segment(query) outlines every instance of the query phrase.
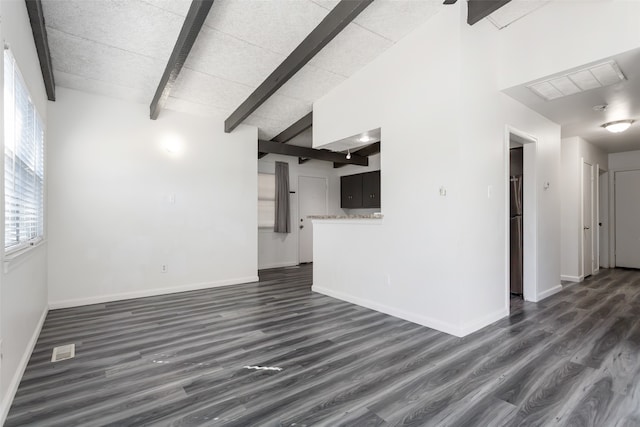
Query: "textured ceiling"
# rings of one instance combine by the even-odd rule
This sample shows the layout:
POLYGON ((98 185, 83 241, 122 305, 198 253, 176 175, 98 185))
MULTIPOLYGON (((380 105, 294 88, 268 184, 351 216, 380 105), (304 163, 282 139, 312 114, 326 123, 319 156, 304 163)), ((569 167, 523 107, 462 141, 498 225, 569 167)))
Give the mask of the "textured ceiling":
MULTIPOLYGON (((60 86, 150 104, 189 8, 191 0, 42 0, 56 82, 60 86)), ((216 0, 166 104, 166 108, 225 120, 320 22, 339 1, 331 0, 216 0)), ((444 7, 441 0, 377 0, 368 7, 305 66, 244 122, 257 126, 261 138, 270 139, 309 112, 314 102, 361 68, 444 7)), ((297 139, 296 144, 310 145, 309 131, 297 139)))

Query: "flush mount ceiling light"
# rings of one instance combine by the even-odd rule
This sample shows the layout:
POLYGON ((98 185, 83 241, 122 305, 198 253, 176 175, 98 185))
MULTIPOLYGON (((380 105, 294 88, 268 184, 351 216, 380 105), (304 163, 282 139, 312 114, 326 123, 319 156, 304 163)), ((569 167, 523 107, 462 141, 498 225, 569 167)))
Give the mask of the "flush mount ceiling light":
POLYGON ((587 68, 551 78, 544 81, 538 82, 527 86, 531 91, 545 100, 548 101, 581 92, 597 88, 608 86, 626 80, 624 75, 615 61, 611 60, 603 63, 596 64, 587 68))
POLYGON ((616 121, 603 124, 602 127, 608 131, 614 133, 618 133, 623 132, 629 128, 634 121, 635 120, 619 120, 621 121, 616 121))
POLYGON ((370 135, 365 134, 359 138, 359 141, 365 143, 369 142, 373 139, 372 138, 368 136, 370 135))

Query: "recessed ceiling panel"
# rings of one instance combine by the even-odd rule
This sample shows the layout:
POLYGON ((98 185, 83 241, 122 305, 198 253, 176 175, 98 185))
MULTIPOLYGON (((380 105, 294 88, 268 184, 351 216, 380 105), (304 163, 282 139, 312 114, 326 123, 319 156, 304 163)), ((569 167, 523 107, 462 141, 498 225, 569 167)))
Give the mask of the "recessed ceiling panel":
POLYGON ((374 33, 394 42, 398 41, 437 13, 441 7, 446 7, 441 0, 411 0, 407 1, 387 0, 376 0, 354 19, 354 23, 363 27, 374 33))
POLYGON ((201 104, 170 96, 168 97, 165 108, 172 110, 206 117, 214 118, 220 120, 224 120, 228 113, 226 110, 211 105, 201 104))
POLYGON ((513 0, 501 7, 488 16, 488 19, 499 29, 503 28, 531 13, 550 2, 548 0, 513 0))
POLYGON ((320 6, 308 0, 296 0, 274 1, 252 0, 239 1, 235 0, 216 0, 206 20, 205 25, 229 35, 257 46, 265 48, 282 55, 289 55, 329 12, 326 8, 320 6))
POLYGON ((111 47, 50 29, 48 32, 48 36, 54 70, 72 74, 92 80, 100 81, 141 91, 148 94, 148 99, 152 98, 165 66, 164 61, 140 55, 117 48, 111 47))
MULTIPOLYGON (((247 42, 214 29, 204 27, 201 32, 186 62, 185 66, 208 74, 254 87, 258 86, 287 56, 282 55, 247 42)), ((209 17, 215 11, 211 10, 209 17)))
POLYGON ((290 97, 312 103, 329 92, 335 87, 347 78, 329 71, 323 70, 311 65, 306 65, 275 93, 277 94, 290 97))
POLYGON ((370 62, 391 46, 393 42, 370 31, 358 25, 351 23, 340 33, 321 51, 309 62, 309 64, 345 77, 349 77, 365 65, 370 62))
POLYGON ((233 82, 189 69, 183 68, 172 90, 172 96, 194 102, 218 107, 231 113, 235 108, 239 104, 250 95, 253 90, 251 87, 233 82))
POLYGON ((90 93, 107 96, 139 103, 144 103, 148 102, 148 91, 138 88, 120 86, 109 82, 94 80, 89 78, 63 72, 59 70, 55 70, 55 80, 56 86, 68 88, 90 93))
MULTIPOLYGON (((169 58, 185 17, 155 6, 153 2, 137 1, 139 0, 117 1, 50 0, 42 2, 47 28, 56 30, 105 45, 115 47, 142 55, 165 60, 169 58)), ((174 5, 175 9, 187 11, 190 2, 176 1, 174 5)))

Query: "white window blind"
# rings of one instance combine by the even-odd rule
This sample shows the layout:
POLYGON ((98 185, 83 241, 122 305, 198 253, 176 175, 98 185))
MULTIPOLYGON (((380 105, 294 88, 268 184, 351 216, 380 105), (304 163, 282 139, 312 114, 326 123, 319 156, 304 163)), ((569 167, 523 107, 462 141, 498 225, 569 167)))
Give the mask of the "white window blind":
POLYGON ((258 173, 258 228, 273 228, 275 224, 275 174, 266 174, 258 173))
POLYGON ((4 170, 5 188, 5 252, 12 252, 33 244, 42 238, 44 233, 44 130, 42 122, 32 102, 25 84, 14 58, 9 49, 4 49, 4 112, 5 134, 4 170))

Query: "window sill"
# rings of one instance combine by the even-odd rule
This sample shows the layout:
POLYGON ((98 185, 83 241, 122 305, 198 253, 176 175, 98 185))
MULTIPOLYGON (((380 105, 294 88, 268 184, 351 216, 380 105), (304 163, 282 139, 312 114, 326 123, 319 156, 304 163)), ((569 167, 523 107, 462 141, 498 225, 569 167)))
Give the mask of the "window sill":
POLYGON ((21 264, 30 258, 32 255, 36 253, 36 249, 42 247, 46 242, 45 238, 33 243, 33 244, 28 246, 5 254, 3 260, 3 270, 5 274, 7 273, 16 266, 21 264))

